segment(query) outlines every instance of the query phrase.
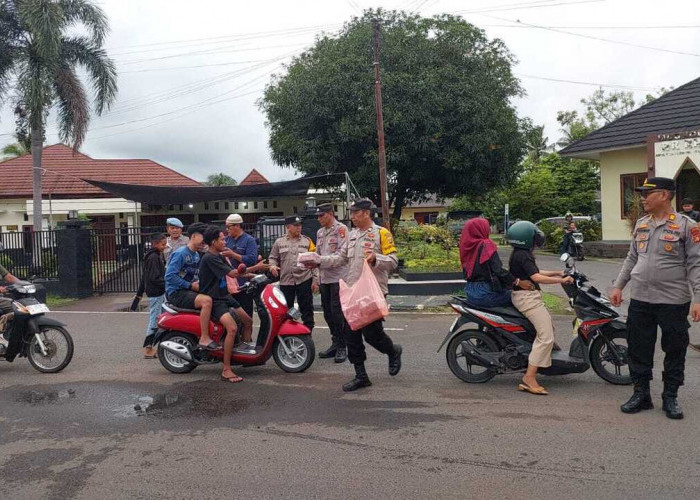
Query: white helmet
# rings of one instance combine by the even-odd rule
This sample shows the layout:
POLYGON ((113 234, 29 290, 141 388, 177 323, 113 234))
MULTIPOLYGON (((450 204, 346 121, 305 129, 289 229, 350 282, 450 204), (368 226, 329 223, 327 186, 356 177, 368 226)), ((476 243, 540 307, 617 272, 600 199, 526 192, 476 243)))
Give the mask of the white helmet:
POLYGON ((232 214, 227 217, 226 222, 227 225, 232 224, 243 224, 243 220, 241 216, 238 214, 232 214))

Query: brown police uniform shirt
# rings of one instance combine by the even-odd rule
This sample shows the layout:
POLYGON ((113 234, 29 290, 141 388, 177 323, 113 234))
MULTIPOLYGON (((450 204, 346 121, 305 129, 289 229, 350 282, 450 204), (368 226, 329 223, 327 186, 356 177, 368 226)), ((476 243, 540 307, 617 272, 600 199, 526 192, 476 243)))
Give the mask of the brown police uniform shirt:
POLYGON ((692 301, 700 304, 700 229, 692 219, 674 212, 665 220, 655 220, 650 215, 637 220, 629 252, 614 286, 622 290, 629 283, 630 297, 635 300, 657 304, 682 304, 692 301))
MULTIPOLYGON (((328 228, 322 227, 317 231, 316 252, 321 256, 335 255, 340 253, 346 245, 349 233, 347 227, 336 219, 333 224, 328 228)), ((338 283, 341 278, 344 278, 346 271, 346 266, 330 267, 320 268, 320 283, 327 284, 338 283)))
POLYGON ((358 280, 362 272, 365 250, 370 250, 374 252, 377 260, 372 269, 383 293, 388 295, 388 281, 391 274, 398 266, 397 252, 391 232, 380 226, 374 224, 364 231, 357 228, 351 230, 344 248, 335 254, 321 257, 320 269, 347 266, 347 271, 342 278, 347 284, 352 285, 358 280))
POLYGON ((268 260, 271 266, 276 266, 280 268, 280 285, 298 285, 312 278, 314 283, 318 283, 318 269, 309 269, 297 266, 298 255, 305 252, 314 252, 316 248, 312 240, 303 234, 297 238, 291 238, 286 235, 275 241, 271 250, 268 260))

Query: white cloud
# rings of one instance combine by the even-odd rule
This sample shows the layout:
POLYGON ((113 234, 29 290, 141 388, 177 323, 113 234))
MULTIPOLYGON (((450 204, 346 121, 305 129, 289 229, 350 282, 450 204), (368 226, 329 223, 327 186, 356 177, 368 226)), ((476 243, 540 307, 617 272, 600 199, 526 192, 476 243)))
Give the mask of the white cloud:
MULTIPOLYGON (((363 8, 379 5, 386 8, 425 5, 424 15, 491 7, 497 3, 448 1, 417 2, 408 0, 370 2, 362 0, 241 2, 201 0, 195 3, 182 0, 102 0, 100 4, 108 15, 112 29, 107 46, 118 62, 120 91, 114 113, 94 118, 83 151, 96 157, 148 157, 199 180, 221 170, 240 180, 254 167, 273 181, 295 177, 293 170, 276 167, 270 160, 264 118, 254 103, 260 94, 240 95, 260 90, 280 63, 268 61, 313 43, 315 29, 291 31, 297 28, 325 26, 333 30, 356 13, 353 3, 363 8), (166 42, 278 31, 262 38, 207 40, 162 44, 166 42), (157 99, 186 86, 180 95, 160 103, 157 99), (185 66, 206 66, 197 68, 161 69, 185 66)), ((698 57, 660 52, 571 36, 539 29, 495 26, 510 23, 477 14, 463 14, 468 21, 484 27, 490 37, 501 37, 520 62, 514 70, 519 74, 579 81, 630 85, 638 87, 678 86, 697 77, 698 57)), ((650 1, 609 1, 484 13, 491 16, 545 26, 589 26, 680 25, 691 24, 695 3, 690 0, 676 1, 670 9, 650 1)), ((580 108, 579 99, 591 94, 596 87, 521 78, 528 95, 516 102, 520 115, 531 117, 535 123, 544 124, 551 141, 559 137, 556 111, 580 108)), ((563 28, 578 33, 678 51, 700 53, 700 29, 578 30, 563 28)), ((1 109, 0 134, 13 132, 14 118, 8 105, 1 109)), ((54 120, 50 119, 49 134, 55 134, 54 120)), ((47 143, 58 142, 57 135, 49 135, 47 143)), ((0 135, 0 144, 12 138, 0 135)), ((647 92, 639 91, 634 93, 641 98, 647 92)), ((496 4, 516 3, 504 0, 496 4)))

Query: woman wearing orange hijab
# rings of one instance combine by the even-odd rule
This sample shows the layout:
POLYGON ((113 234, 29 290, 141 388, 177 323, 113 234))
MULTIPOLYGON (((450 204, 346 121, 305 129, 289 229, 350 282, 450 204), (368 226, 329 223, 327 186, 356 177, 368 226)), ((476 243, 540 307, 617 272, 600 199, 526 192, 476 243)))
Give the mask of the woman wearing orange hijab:
POLYGON ((498 307, 511 306, 511 289, 515 285, 528 290, 532 285, 529 281, 516 279, 508 270, 504 269, 497 252, 497 247, 490 237, 490 224, 486 218, 472 218, 465 223, 462 231, 459 245, 460 253, 460 259, 466 280, 465 292, 470 303, 478 307, 498 307))

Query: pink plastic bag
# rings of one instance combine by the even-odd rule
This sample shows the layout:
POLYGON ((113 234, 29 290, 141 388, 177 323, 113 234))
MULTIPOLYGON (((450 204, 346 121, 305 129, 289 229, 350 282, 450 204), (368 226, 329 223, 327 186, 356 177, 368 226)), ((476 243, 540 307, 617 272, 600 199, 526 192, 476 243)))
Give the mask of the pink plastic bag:
MULTIPOLYGON (((237 279, 227 275, 226 280, 227 290, 230 295, 236 294, 239 292, 239 288, 237 279)), ((228 264, 232 267, 234 267, 231 262, 227 256, 226 260, 228 264)))
POLYGON ((341 305, 344 315, 351 329, 356 331, 378 320, 385 318, 389 313, 388 304, 373 272, 365 260, 360 278, 354 285, 350 286, 341 279, 339 283, 339 293, 341 305))

